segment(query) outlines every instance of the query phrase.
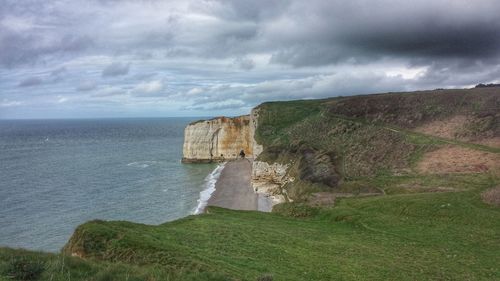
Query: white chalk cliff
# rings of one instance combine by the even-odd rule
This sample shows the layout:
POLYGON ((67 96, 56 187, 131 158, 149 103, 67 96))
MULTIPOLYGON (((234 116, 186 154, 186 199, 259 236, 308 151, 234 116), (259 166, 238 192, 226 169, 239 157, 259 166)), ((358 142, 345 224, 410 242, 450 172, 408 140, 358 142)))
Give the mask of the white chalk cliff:
POLYGON ((242 149, 249 158, 253 157, 253 130, 250 129, 251 120, 249 115, 231 118, 225 117, 219 117, 208 120, 198 121, 190 124, 185 128, 183 152, 183 162, 190 163, 218 161, 222 161, 237 158, 242 149))
MULTIPOLYGON (((224 117, 219 117, 208 120, 203 120, 191 123, 185 129, 184 137, 183 156, 182 162, 187 163, 196 163, 219 162, 230 160, 238 157, 241 150, 244 150, 247 158, 256 158, 263 150, 263 146, 258 144, 254 137, 258 124, 259 109, 257 108, 252 110, 251 114, 232 118, 224 117)), ((255 191, 271 199, 273 204, 279 203, 285 201, 285 197, 282 193, 282 187, 288 182, 294 180, 287 176, 288 165, 284 165, 276 163, 270 164, 266 162, 258 161, 254 160, 252 167, 252 185, 255 191)))

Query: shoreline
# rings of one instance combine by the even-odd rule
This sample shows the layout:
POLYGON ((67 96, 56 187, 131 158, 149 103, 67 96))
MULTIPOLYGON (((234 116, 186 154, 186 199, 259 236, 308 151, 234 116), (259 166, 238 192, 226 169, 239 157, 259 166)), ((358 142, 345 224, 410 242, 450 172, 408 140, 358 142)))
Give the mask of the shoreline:
POLYGON ((204 191, 211 192, 204 205, 201 197, 203 192, 200 193, 200 201, 195 214, 204 213, 207 206, 214 206, 237 210, 247 210, 267 212, 271 211, 273 204, 272 199, 261 193, 256 193, 252 186, 252 160, 247 158, 228 161, 218 166, 209 176, 219 173, 215 180, 215 182, 212 187, 209 180, 208 186, 204 191))
POLYGON ((219 178, 221 173, 223 170, 226 163, 221 163, 208 174, 205 178, 205 186, 203 190, 199 194, 198 204, 192 214, 196 215, 199 214, 204 213, 209 200, 216 189, 216 184, 219 178))

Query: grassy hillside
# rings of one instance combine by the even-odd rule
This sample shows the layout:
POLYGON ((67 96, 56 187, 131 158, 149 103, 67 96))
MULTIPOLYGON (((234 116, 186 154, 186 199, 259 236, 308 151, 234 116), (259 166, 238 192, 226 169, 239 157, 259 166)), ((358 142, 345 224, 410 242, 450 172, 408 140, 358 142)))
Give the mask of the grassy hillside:
MULTIPOLYGON (((71 280, 122 280, 126 274, 133 280, 183 280, 255 280, 268 274, 276 280, 500 280, 500 208, 485 205, 480 198, 480 191, 499 184, 498 179, 484 175, 474 175, 467 179, 461 179, 467 192, 431 193, 342 199, 335 208, 315 208, 298 204, 283 204, 273 213, 249 212, 210 208, 209 214, 194 216, 157 226, 149 226, 125 222, 111 222, 93 221, 80 226, 65 250, 66 254, 74 251, 86 257, 89 261, 72 258, 62 262, 62 256, 41 255, 41 260, 49 263, 41 278, 48 281, 53 274, 59 278, 71 275, 71 280), (134 265, 125 268, 124 263, 134 265)), ((12 252, 4 249, 0 251, 0 264, 3 269, 8 265, 12 252)), ((14 255, 24 255, 21 251, 14 255)))
POLYGON ((257 142, 264 144, 265 149, 258 159, 262 161, 286 163, 291 165, 290 174, 296 180, 283 187, 291 200, 298 201, 306 201, 309 193, 318 191, 355 192, 361 190, 367 193, 383 192, 370 183, 351 191, 352 181, 358 182, 362 178, 377 179, 378 182, 388 176, 404 174, 410 176, 421 175, 415 168, 417 164, 426 153, 448 146, 455 146, 494 153, 500 153, 500 147, 496 146, 500 138, 500 88, 489 88, 487 89, 426 91, 405 94, 397 93, 337 98, 322 100, 265 103, 259 106, 259 126, 256 133, 257 142))
POLYGON ((385 280, 500 280, 500 148, 495 144, 499 135, 500 89, 453 90, 338 98, 321 100, 265 103, 259 107, 259 126, 255 136, 265 149, 257 160, 290 164, 289 175, 295 179, 282 187, 294 202, 276 205, 272 213, 236 211, 210 207, 206 213, 155 226, 121 221, 92 221, 79 226, 61 253, 57 255, 0 248, 0 280, 63 280, 385 280), (335 204, 315 205, 312 199, 325 194, 333 194, 335 204))
POLYGON ((130 280, 128 281, 151 280, 184 280, 188 281, 221 280, 226 280, 228 279, 224 276, 209 272, 189 272, 181 270, 170 270, 162 266, 154 265, 133 265, 129 263, 117 262, 108 262, 101 260, 85 260, 80 258, 57 254, 53 254, 16 249, 0 248, 0 281, 15 280, 41 280, 64 281, 72 280, 99 281, 114 280, 119 281, 130 280))
MULTIPOLYGON (((470 89, 423 91, 403 94, 399 93, 384 94, 333 99, 327 103, 329 114, 360 118, 375 122, 394 125, 403 128, 416 128, 427 123, 443 120, 458 115, 468 117, 464 119, 464 125, 461 129, 466 130, 470 122, 484 122, 486 126, 475 128, 478 137, 483 136, 500 136, 500 128, 499 124, 500 118, 498 111, 500 107, 500 90, 496 88, 485 88, 481 89, 470 89)), ((462 134, 474 133, 463 131, 462 134)), ((459 133, 453 137, 460 137, 459 133)))

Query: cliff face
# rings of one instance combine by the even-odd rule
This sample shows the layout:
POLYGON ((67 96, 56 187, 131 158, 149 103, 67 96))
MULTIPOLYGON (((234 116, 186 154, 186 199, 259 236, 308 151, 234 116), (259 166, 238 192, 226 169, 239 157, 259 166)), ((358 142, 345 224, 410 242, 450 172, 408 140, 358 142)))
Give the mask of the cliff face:
MULTIPOLYGON (((239 151, 244 150, 247 158, 256 158, 263 150, 263 146, 257 143, 254 136, 258 126, 259 109, 257 108, 252 110, 250 115, 246 115, 232 118, 220 117, 209 120, 198 121, 190 124, 185 128, 185 133, 182 163, 197 163, 220 162, 232 159, 239 157, 239 151)), ((289 166, 275 163, 271 165, 265 162, 257 161, 253 161, 252 172, 252 185, 255 191, 265 197, 270 197, 270 201, 272 205, 285 201, 281 188, 285 184, 291 179, 285 175, 289 166)))
POLYGON ((266 162, 260 161, 254 161, 252 164, 252 186, 255 192, 259 193, 266 197, 270 197, 272 205, 279 203, 285 202, 286 190, 283 189, 283 186, 289 182, 293 182, 294 178, 287 175, 290 165, 277 163, 270 164, 266 162))
MULTIPOLYGON (((287 183, 293 181, 294 179, 288 176, 287 172, 289 168, 289 164, 282 164, 276 163, 270 164, 266 162, 254 159, 252 166, 252 186, 256 192, 270 198, 272 206, 286 201, 284 191, 282 187, 287 183)), ((258 144, 255 138, 255 133, 258 128, 258 122, 260 110, 259 107, 252 109, 250 116, 251 118, 251 130, 254 158, 257 158, 264 149, 263 145, 258 144)))
POLYGON ((250 119, 250 132, 252 144, 253 156, 255 158, 257 158, 259 154, 263 151, 263 145, 258 144, 256 140, 255 139, 255 133, 257 129, 258 125, 259 112, 259 108, 255 108, 251 110, 250 119))
POLYGON ((215 161, 222 161, 239 157, 240 150, 244 150, 247 157, 253 157, 253 129, 251 125, 251 119, 249 115, 246 115, 232 118, 220 117, 209 120, 196 122, 186 126, 185 133, 183 151, 183 157, 182 162, 187 163, 208 162, 215 161))

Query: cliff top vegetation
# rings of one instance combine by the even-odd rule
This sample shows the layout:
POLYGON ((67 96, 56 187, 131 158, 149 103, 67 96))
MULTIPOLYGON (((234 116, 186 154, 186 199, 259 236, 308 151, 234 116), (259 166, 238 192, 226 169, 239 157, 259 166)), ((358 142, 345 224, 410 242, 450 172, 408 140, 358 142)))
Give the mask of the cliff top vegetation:
MULTIPOLYGON (((432 164, 437 175, 451 165, 465 167, 454 172, 500 171, 498 154, 500 150, 500 88, 481 88, 483 89, 424 91, 405 93, 393 93, 314 100, 265 103, 259 106, 259 125, 256 132, 256 140, 264 145, 264 150, 257 160, 291 164, 290 175, 297 180, 287 184, 283 189, 290 199, 296 201, 307 201, 309 194, 316 192, 383 194, 390 184, 380 180, 398 175, 410 178, 427 177, 425 168, 432 164), (332 174, 337 175, 332 181, 332 174)), ((393 188, 403 193, 414 192, 415 188, 393 188)))

